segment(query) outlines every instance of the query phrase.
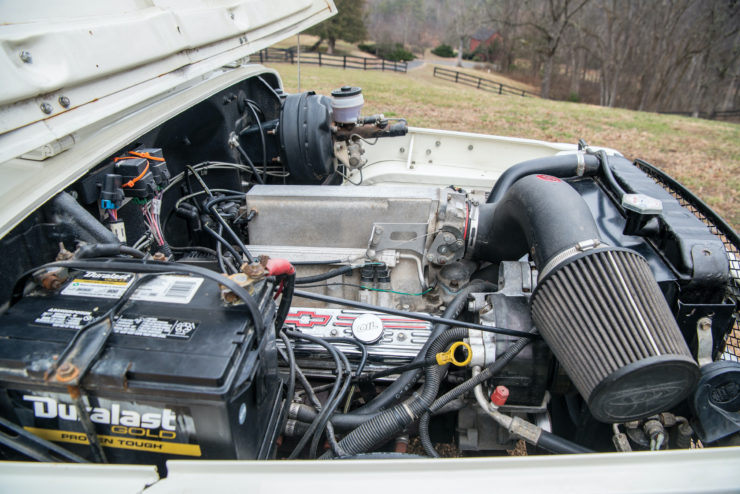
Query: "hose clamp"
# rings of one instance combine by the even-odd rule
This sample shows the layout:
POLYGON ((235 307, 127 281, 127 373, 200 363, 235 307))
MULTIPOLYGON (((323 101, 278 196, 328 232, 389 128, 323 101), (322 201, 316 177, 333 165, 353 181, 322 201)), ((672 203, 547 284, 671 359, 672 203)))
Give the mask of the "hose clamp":
POLYGON ((590 239, 579 242, 574 246, 566 249, 557 254, 550 259, 542 270, 540 270, 539 279, 542 279, 557 266, 568 259, 574 256, 587 251, 590 250, 602 247, 607 247, 608 244, 603 243, 598 239, 590 239))
POLYGON ((415 415, 409 406, 404 402, 400 404, 402 405, 402 407, 406 412, 408 415, 411 421, 417 420, 415 415))
POLYGON ((288 419, 290 420, 287 420, 283 431, 285 435, 291 437, 295 435, 295 428, 297 424, 297 421, 293 419, 288 419))
POLYGON ((579 150, 576 154, 577 156, 577 167, 576 172, 577 176, 583 176, 585 172, 585 157, 583 152, 579 150))
POLYGON ((469 205, 468 219, 467 236, 467 242, 466 249, 470 252, 474 248, 477 238, 479 222, 479 206, 477 202, 470 202, 469 205))

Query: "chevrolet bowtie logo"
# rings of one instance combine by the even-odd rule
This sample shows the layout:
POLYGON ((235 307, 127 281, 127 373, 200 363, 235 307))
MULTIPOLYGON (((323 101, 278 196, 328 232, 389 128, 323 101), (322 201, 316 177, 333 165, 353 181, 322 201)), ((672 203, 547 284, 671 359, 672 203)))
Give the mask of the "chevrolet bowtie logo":
POLYGON ((285 321, 286 324, 294 325, 297 328, 311 328, 315 326, 326 326, 331 319, 331 315, 324 314, 320 314, 310 311, 296 311, 298 312, 289 313, 285 321))

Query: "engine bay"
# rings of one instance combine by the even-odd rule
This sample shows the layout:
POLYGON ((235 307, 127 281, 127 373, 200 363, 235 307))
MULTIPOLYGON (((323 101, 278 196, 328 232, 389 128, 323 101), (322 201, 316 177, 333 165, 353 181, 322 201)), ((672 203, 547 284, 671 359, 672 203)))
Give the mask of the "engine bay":
POLYGON ((737 444, 740 427, 740 365, 731 334, 739 328, 740 267, 738 234, 717 226, 701 202, 653 166, 581 142, 574 149, 508 166, 492 187, 461 185, 441 177, 438 184, 368 180, 363 174, 381 161, 366 158, 374 145, 403 137, 409 130, 405 119, 363 114, 362 89, 344 85, 327 96, 312 93, 286 94, 274 74, 264 73, 218 92, 137 138, 67 187, 0 240, 0 296, 4 305, 0 328, 0 424, 4 430, 0 456, 5 459, 156 464, 163 469, 167 459, 276 459, 499 455, 518 448, 529 454, 678 449, 737 444))

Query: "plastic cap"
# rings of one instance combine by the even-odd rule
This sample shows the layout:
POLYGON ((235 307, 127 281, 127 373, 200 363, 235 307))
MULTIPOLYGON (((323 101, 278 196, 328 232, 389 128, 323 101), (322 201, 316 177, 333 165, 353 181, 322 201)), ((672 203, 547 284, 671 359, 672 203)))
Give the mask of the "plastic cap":
POLYGON ((503 406, 506 402, 509 395, 509 391, 507 387, 503 386, 497 386, 491 396, 491 401, 494 405, 498 407, 503 406))

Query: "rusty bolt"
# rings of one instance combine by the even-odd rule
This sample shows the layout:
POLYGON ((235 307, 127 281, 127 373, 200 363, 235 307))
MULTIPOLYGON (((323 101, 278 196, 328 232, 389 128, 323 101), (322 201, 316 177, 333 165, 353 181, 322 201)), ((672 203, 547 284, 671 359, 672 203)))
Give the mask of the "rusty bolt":
POLYGON ((244 263, 241 267, 241 271, 249 277, 252 278, 259 278, 264 277, 265 273, 265 266, 258 262, 259 263, 244 263))
POLYGON ((20 59, 25 63, 28 64, 32 63, 32 57, 29 51, 22 51, 19 55, 20 59))
POLYGON ((57 369, 56 376, 58 381, 66 382, 70 381, 76 377, 79 373, 79 369, 75 365, 68 363, 64 363, 57 369))
POLYGON ((53 112, 53 108, 51 104, 45 102, 40 105, 40 107, 41 111, 46 114, 50 114, 53 112))
POLYGON ((61 106, 68 109, 71 103, 69 98, 65 96, 60 96, 58 100, 58 101, 61 106))
POLYGON ((152 257, 153 260, 163 262, 167 260, 167 258, 165 254, 161 252, 156 252, 152 257))
POLYGON ((41 284, 45 290, 51 291, 55 291, 59 289, 64 281, 55 273, 49 273, 44 276, 41 281, 41 284))

